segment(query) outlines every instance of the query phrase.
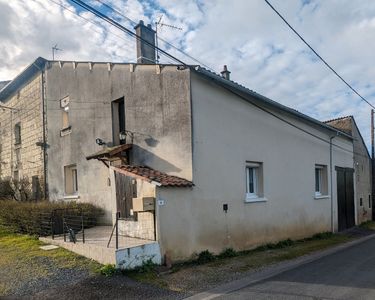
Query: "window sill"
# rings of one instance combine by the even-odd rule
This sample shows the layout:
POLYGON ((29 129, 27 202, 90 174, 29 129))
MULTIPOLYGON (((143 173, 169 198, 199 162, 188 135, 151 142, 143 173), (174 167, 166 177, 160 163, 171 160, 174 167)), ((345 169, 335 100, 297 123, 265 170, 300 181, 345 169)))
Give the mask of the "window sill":
POLYGON ((328 195, 316 195, 315 194, 314 199, 318 199, 316 200, 321 199, 327 199, 331 197, 328 195))
POLYGON ((245 203, 261 202, 265 202, 269 200, 268 199, 264 197, 255 197, 253 198, 247 198, 245 199, 245 203))
POLYGON ((81 197, 78 195, 64 195, 64 199, 78 199, 81 197))

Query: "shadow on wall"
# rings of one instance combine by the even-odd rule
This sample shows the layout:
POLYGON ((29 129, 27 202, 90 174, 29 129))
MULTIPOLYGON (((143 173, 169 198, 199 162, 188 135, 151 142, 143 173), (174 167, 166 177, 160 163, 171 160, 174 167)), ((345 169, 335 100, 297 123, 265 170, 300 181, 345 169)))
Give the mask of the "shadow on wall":
POLYGON ((166 160, 143 148, 137 145, 133 145, 132 150, 132 161, 136 164, 141 165, 148 166, 163 172, 172 172, 177 173, 181 171, 181 169, 172 164, 166 160))

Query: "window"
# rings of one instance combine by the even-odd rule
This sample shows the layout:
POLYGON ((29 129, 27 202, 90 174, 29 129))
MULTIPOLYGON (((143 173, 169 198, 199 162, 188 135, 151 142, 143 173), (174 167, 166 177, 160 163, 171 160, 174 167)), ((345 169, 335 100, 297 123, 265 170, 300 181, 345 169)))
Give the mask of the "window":
POLYGON ((22 124, 18 123, 14 126, 15 143, 17 146, 17 144, 21 144, 21 125, 22 124))
POLYGON ((64 136, 71 133, 71 126, 69 120, 69 105, 70 101, 69 96, 66 97, 60 100, 60 104, 62 116, 62 123, 60 132, 60 136, 64 136))
POLYGON ((370 209, 371 207, 371 195, 369 195, 368 198, 368 203, 370 209))
POLYGON ((361 197, 360 200, 360 206, 363 206, 363 201, 361 197))
POLYGON ((76 195, 78 191, 78 186, 77 169, 76 165, 69 165, 71 166, 66 166, 64 167, 65 185, 65 194, 68 195, 76 195))
POLYGON ((327 170, 327 166, 323 165, 315 165, 315 195, 316 197, 327 196, 328 194, 328 183, 327 170))
POLYGON ((262 197, 263 192, 262 185, 262 164, 260 163, 248 162, 246 166, 246 201, 250 202, 261 197, 262 197))

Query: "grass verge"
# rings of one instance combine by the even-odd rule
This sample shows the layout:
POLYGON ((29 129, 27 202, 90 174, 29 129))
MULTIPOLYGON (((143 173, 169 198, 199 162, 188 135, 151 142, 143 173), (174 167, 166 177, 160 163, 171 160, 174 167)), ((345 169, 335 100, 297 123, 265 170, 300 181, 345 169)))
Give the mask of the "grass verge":
POLYGON ((161 274, 152 269, 147 272, 126 272, 126 275, 134 279, 171 290, 188 293, 196 293, 229 281, 240 278, 246 272, 258 269, 265 266, 286 260, 292 259, 347 242, 354 238, 341 234, 322 233, 306 239, 294 241, 290 239, 273 244, 268 244, 259 247, 253 250, 238 252, 226 248, 219 256, 214 256, 206 251, 201 252, 195 260, 175 265, 170 273, 161 274))
POLYGON ((12 293, 28 282, 34 282, 38 280, 43 280, 52 277, 57 273, 67 269, 73 269, 90 274, 99 272, 101 265, 95 262, 61 248, 53 250, 45 251, 38 248, 44 244, 35 237, 26 235, 16 234, 12 232, 4 226, 0 226, 0 297, 12 293))

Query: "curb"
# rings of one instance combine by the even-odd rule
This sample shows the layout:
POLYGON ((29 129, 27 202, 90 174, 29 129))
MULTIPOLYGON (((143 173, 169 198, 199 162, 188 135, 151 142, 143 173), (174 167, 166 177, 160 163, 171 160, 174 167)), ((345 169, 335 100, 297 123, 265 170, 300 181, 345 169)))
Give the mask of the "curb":
POLYGON ((259 271, 255 271, 245 277, 219 286, 204 292, 199 293, 189 297, 185 298, 185 300, 209 300, 235 291, 264 280, 275 276, 300 266, 310 263, 319 259, 333 254, 364 242, 373 238, 375 238, 375 234, 372 234, 325 250, 320 251, 316 253, 310 254, 288 261, 281 262, 275 265, 272 265, 259 271))

